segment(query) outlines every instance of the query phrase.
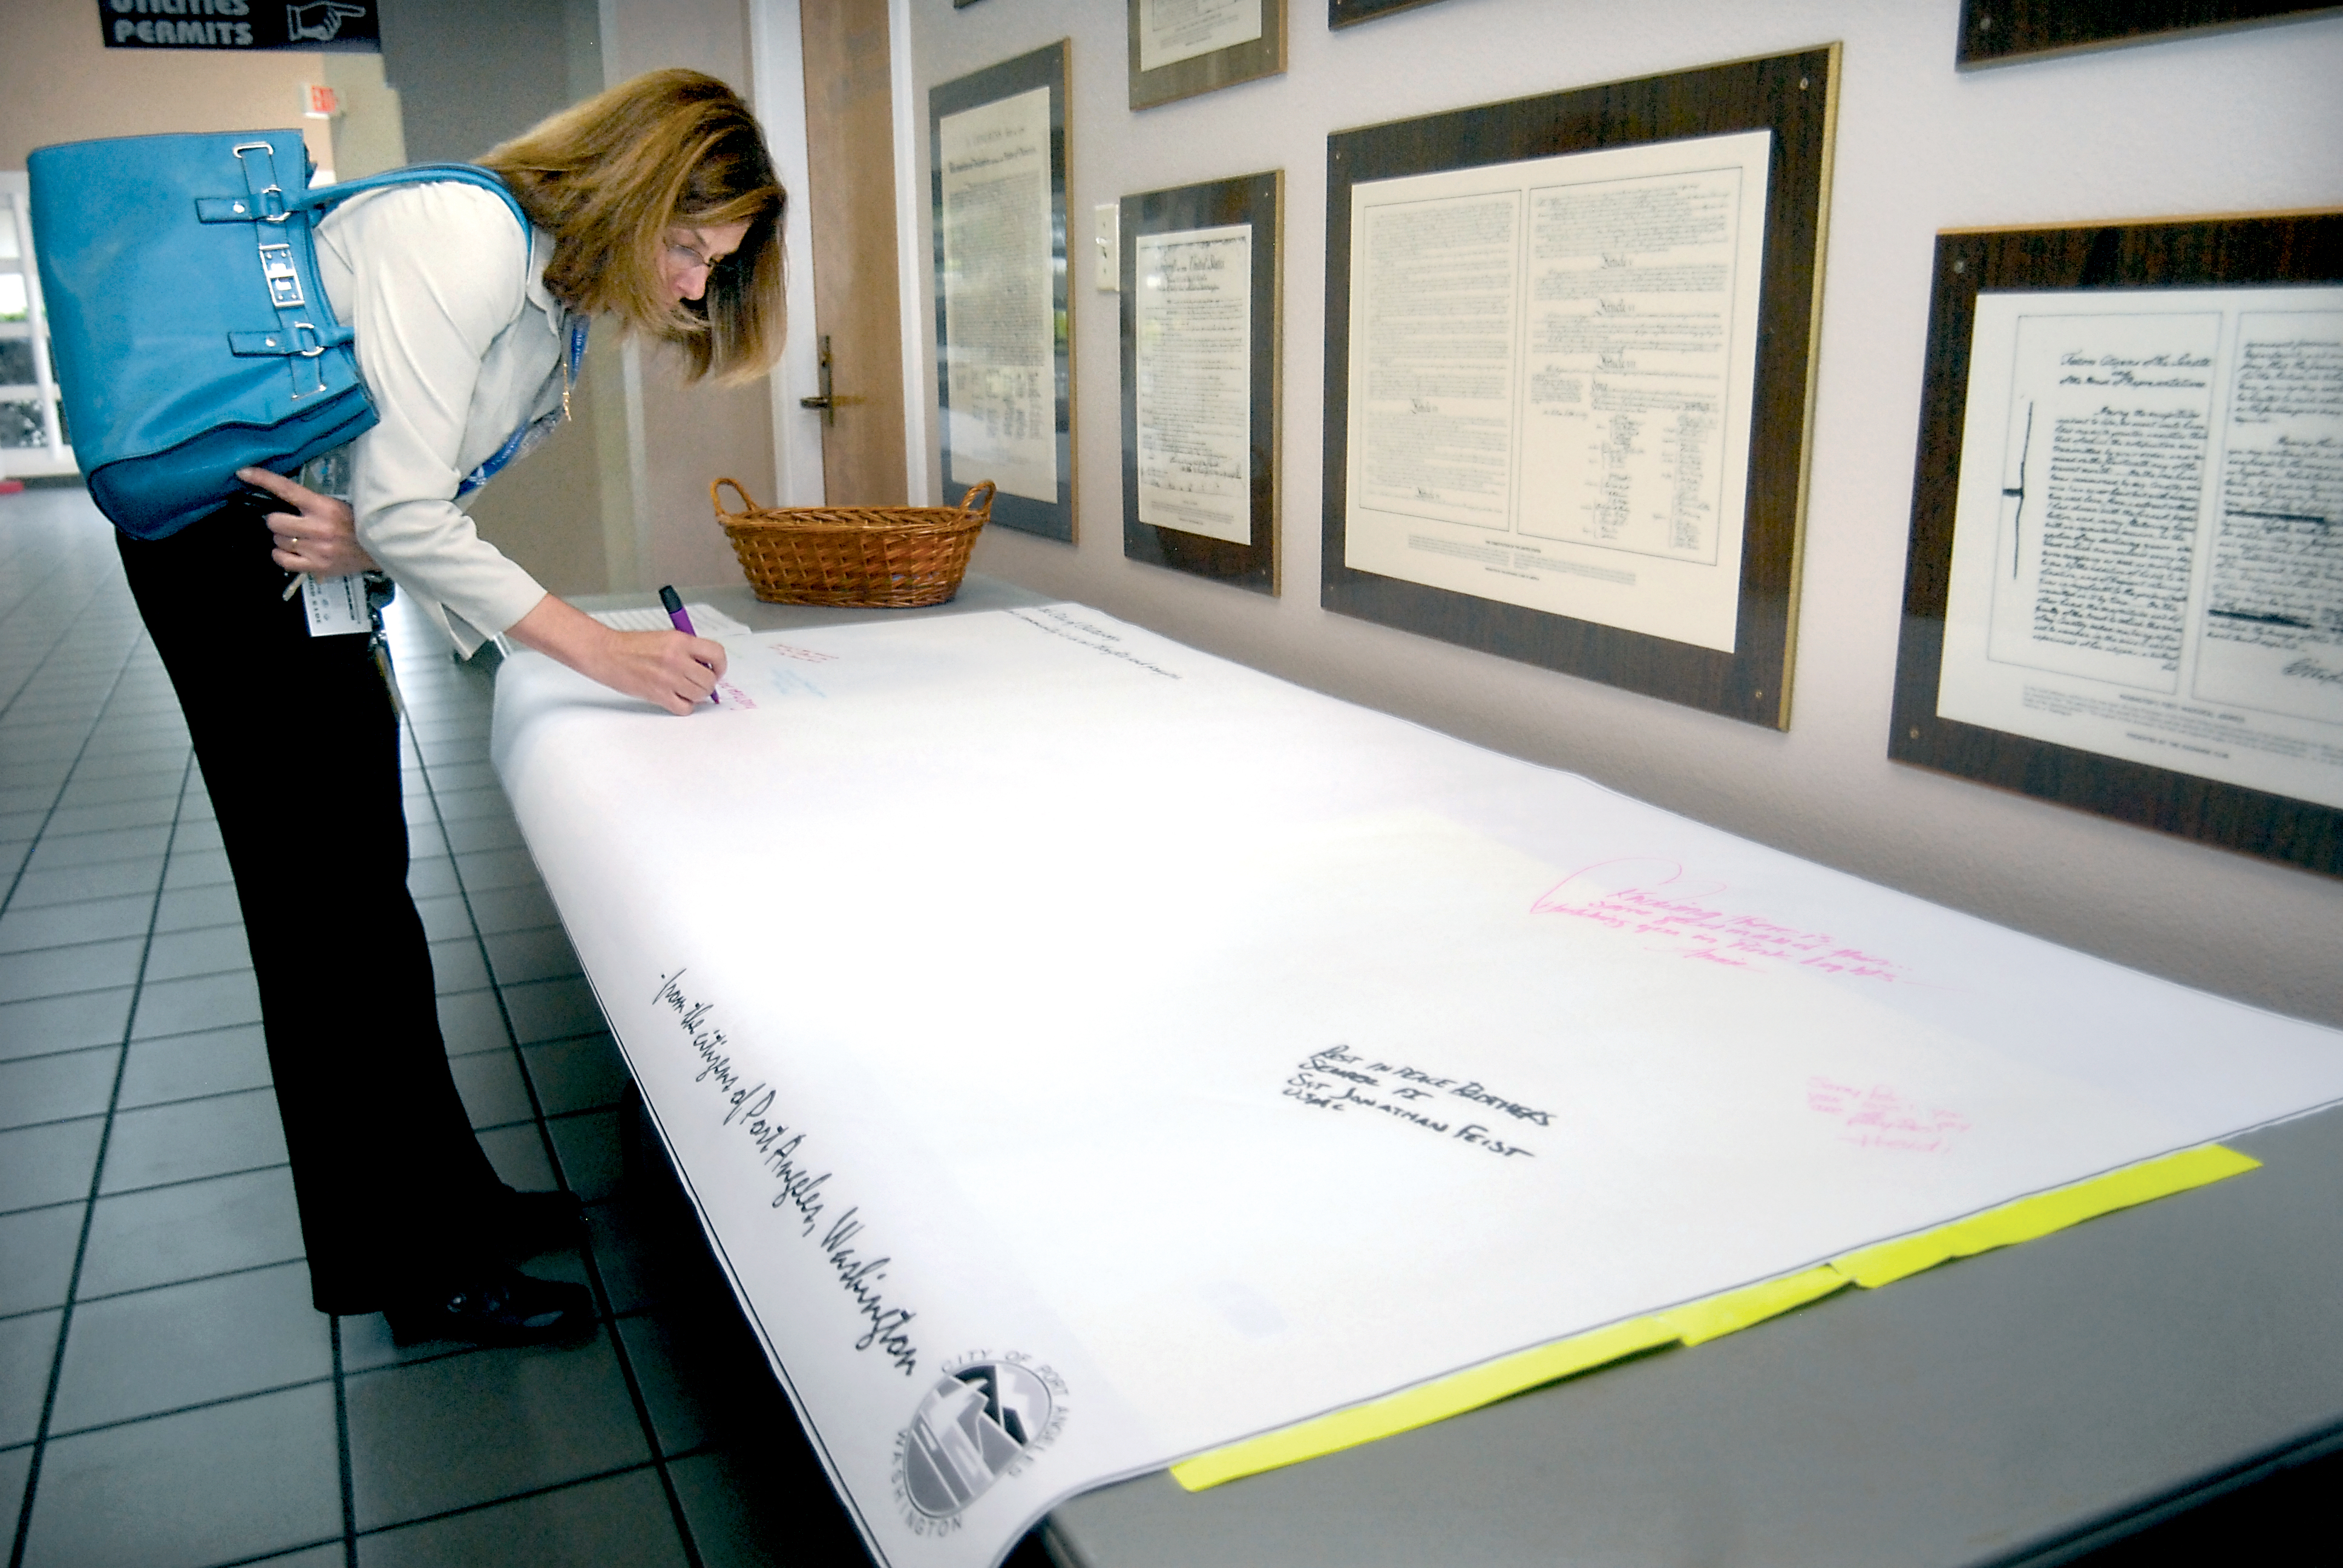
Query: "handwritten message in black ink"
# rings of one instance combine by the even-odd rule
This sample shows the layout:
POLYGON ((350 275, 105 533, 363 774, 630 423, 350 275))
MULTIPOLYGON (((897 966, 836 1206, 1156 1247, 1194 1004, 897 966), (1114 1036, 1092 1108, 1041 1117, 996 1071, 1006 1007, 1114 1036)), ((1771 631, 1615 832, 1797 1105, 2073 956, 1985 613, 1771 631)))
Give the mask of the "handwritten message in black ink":
POLYGON ((1175 672, 1165 669, 1117 645, 1122 640, 1114 633, 1054 607, 1042 607, 1031 611, 1013 608, 1006 612, 1011 618, 1097 652, 1172 679, 1182 678, 1175 672))
POLYGON ((856 1205, 830 1214, 830 1171, 816 1169, 806 1156, 807 1131, 777 1115, 778 1092, 762 1081, 743 1083, 722 1028, 712 1020, 713 1004, 693 1000, 679 985, 685 970, 662 975, 654 1003, 669 1008, 701 1066, 693 1081, 712 1087, 727 1107, 719 1123, 755 1147, 759 1161, 778 1183, 769 1203, 794 1221, 801 1241, 814 1241, 867 1327, 853 1344, 858 1352, 875 1349, 908 1377, 915 1373, 920 1355, 907 1330, 917 1312, 890 1302, 880 1288, 892 1257, 868 1257, 855 1243, 867 1228, 856 1205))
POLYGON ((2054 421, 2033 628, 2037 641, 2152 659, 2163 672, 2177 670, 2184 640, 2200 496, 2210 434, 2201 409, 2102 407, 2054 421))
POLYGON ((1518 1141, 1524 1129, 1551 1126, 1551 1112, 1521 1102, 1474 1080, 1435 1074, 1410 1064, 1369 1059, 1339 1043, 1303 1059, 1281 1092, 1313 1109, 1340 1113, 1356 1111, 1383 1117, 1501 1158, 1534 1157, 1534 1151, 1518 1141))

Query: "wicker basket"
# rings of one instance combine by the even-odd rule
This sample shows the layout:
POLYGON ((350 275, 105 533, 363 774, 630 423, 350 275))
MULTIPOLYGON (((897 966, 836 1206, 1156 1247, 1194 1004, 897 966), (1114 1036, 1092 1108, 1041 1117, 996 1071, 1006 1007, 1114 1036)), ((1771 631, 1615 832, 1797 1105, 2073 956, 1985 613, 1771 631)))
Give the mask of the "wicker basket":
POLYGON ((905 608, 945 602, 958 591, 976 536, 988 519, 995 487, 990 480, 970 488, 958 508, 875 507, 759 509, 737 481, 726 477, 710 485, 711 504, 759 599, 768 602, 905 608), (739 497, 744 509, 728 512, 719 496, 727 485, 739 497))

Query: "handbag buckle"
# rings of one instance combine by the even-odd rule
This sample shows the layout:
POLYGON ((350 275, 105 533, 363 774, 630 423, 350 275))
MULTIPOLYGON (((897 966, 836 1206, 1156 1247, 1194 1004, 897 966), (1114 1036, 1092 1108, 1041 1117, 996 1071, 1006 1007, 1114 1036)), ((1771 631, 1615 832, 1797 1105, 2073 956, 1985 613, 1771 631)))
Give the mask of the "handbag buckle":
POLYGON ((247 188, 254 199, 256 214, 260 220, 275 224, 284 224, 290 215, 284 199, 282 186, 276 181, 275 147, 266 141, 236 145, 232 150, 244 172, 247 188), (268 156, 267 185, 256 185, 253 167, 246 160, 246 154, 256 150, 268 156))
POLYGON ((262 244, 257 247, 263 273, 274 306, 279 308, 298 307, 306 303, 295 266, 292 247, 284 244, 262 244))
MULTIPOLYGON (((318 330, 311 322, 300 321, 293 324, 292 331, 296 347, 291 351, 292 356, 315 361, 324 354, 325 347, 318 330)), ((313 366, 311 373, 315 385, 306 392, 301 388, 299 368, 289 366, 294 387, 292 397, 295 400, 327 390, 323 367, 313 366)))

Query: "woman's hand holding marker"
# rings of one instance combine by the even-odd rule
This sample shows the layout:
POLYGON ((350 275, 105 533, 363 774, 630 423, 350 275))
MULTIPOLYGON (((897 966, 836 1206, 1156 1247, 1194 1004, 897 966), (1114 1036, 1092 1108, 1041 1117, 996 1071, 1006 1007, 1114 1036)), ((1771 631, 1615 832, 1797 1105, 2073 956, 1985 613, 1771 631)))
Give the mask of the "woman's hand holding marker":
POLYGON ((612 629, 549 593, 507 633, 518 642, 551 657, 605 686, 652 702, 677 715, 688 714, 700 699, 713 700, 716 680, 726 671, 726 654, 721 643, 676 631, 624 632, 612 629))
MULTIPOLYGON (((697 637, 696 630, 686 609, 675 589, 670 584, 658 590, 662 607, 668 615, 674 628, 689 637, 697 637)), ((712 705, 719 702, 719 699, 712 689, 709 698, 712 705)))

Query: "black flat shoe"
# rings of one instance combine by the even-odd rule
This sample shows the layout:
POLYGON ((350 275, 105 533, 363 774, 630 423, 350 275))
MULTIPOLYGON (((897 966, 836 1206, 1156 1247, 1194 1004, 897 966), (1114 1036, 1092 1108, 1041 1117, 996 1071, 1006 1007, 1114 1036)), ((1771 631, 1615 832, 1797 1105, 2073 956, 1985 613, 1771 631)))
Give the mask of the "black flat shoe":
POLYGON ((434 1341, 454 1341, 486 1345, 530 1345, 585 1340, 594 1332, 595 1316, 591 1294, 581 1285, 541 1279, 508 1269, 495 1271, 443 1297, 437 1294, 392 1309, 385 1314, 395 1343, 402 1347, 434 1341))
POLYGON ((575 1194, 563 1191, 519 1191, 508 1190, 503 1214, 495 1228, 501 1253, 511 1262, 549 1252, 575 1248, 586 1238, 586 1226, 583 1203, 575 1194))

